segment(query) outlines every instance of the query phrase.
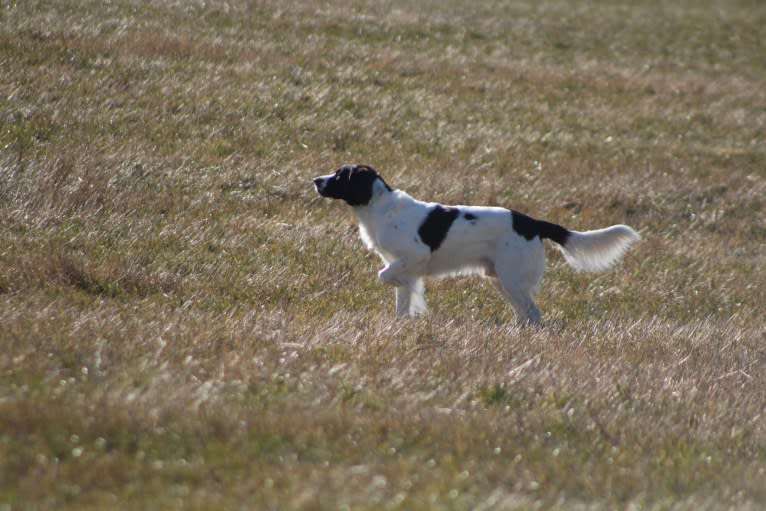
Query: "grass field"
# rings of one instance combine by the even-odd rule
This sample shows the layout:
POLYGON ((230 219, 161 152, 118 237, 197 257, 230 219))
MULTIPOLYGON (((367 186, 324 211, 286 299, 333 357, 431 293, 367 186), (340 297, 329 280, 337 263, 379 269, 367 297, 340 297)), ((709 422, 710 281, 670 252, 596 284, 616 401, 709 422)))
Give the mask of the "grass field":
POLYGON ((634 509, 762 509, 766 494, 766 4, 756 1, 609 2, 600 0, 367 2, 7 0, 0 2, 0 510, 41 509, 402 509, 634 509), (394 323, 393 291, 376 281, 380 260, 363 250, 350 209, 316 195, 310 180, 347 162, 372 164, 393 184, 424 200, 510 207, 579 230, 627 222, 644 237, 615 270, 598 275, 574 273, 552 249, 539 301, 545 326, 519 330, 509 304, 481 279, 429 282, 429 315, 394 323))

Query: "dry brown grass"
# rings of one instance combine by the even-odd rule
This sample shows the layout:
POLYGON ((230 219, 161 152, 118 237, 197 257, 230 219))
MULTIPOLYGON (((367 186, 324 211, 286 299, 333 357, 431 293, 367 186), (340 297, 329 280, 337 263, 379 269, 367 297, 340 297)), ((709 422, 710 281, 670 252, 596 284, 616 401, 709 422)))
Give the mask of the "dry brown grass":
POLYGON ((766 281, 764 32, 766 11, 758 2, 605 3, 601 2, 332 2, 59 2, 1 3, 0 9, 0 509, 623 509, 758 509, 766 499, 766 393, 766 281), (375 280, 376 258, 363 254, 351 213, 314 195, 309 179, 344 162, 369 162, 392 183, 428 200, 509 206, 578 230, 623 222, 638 228, 645 239, 615 271, 595 276, 572 273, 552 251, 540 301, 546 327, 519 331, 507 303, 479 280, 430 283, 430 315, 393 324, 393 294, 375 280))

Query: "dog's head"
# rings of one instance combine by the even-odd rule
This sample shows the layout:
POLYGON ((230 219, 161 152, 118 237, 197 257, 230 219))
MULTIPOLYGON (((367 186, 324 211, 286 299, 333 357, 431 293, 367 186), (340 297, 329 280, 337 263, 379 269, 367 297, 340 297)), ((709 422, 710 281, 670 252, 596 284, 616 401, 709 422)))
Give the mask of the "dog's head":
POLYGON ((368 204, 381 193, 393 191, 372 167, 365 165, 343 165, 335 173, 325 176, 321 176, 314 179, 314 184, 319 194, 324 197, 345 200, 350 206, 362 206, 368 204))

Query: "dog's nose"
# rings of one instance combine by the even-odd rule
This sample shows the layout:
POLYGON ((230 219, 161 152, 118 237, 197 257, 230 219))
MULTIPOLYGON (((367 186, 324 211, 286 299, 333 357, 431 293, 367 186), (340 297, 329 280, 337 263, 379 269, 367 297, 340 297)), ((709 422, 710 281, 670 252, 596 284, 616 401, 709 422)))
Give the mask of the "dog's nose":
POLYGON ((313 180, 313 182, 317 190, 317 191, 321 191, 324 187, 325 182, 323 177, 318 177, 313 180))

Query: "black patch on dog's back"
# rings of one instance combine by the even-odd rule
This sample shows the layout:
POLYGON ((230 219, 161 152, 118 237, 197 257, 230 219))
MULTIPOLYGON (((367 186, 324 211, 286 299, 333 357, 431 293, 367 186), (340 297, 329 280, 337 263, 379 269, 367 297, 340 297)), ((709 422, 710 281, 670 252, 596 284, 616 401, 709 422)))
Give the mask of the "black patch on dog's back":
POLYGON ((459 214, 459 209, 452 207, 446 207, 438 205, 431 209, 419 228, 418 233, 422 241, 429 246, 432 252, 438 249, 446 237, 451 226, 459 214))
POLYGON ((512 215, 512 225, 515 232, 528 240, 532 240, 539 235, 536 220, 528 216, 516 211, 511 211, 512 215))
POLYGON ((527 240, 531 240, 537 237, 550 239, 560 245, 564 246, 571 233, 565 228, 559 225, 544 221, 534 219, 516 211, 512 211, 512 225, 515 232, 522 236, 527 240))
POLYGON ((468 221, 473 225, 475 225, 478 219, 479 218, 475 215, 471 213, 463 213, 463 218, 468 221))

